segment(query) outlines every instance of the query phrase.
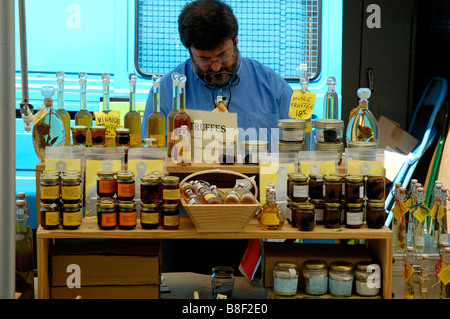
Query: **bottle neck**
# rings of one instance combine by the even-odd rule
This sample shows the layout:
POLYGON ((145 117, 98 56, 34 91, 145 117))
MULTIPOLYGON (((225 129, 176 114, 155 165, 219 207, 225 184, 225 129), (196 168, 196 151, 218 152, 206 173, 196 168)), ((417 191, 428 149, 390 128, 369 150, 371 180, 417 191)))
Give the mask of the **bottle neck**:
POLYGON ((179 86, 175 85, 173 87, 173 99, 172 110, 174 111, 178 111, 179 109, 179 100, 178 87, 179 86))
POLYGON ((153 100, 153 112, 155 113, 159 113, 160 111, 160 92, 159 88, 154 87, 153 100))
POLYGON ((80 109, 82 110, 86 110, 87 108, 86 91, 86 85, 85 83, 80 85, 80 109))
POLYGON ((63 84, 58 84, 58 108, 59 110, 63 110, 64 108, 64 91, 63 84))
POLYGON ((180 106, 179 111, 180 113, 184 113, 186 112, 185 97, 185 92, 186 91, 182 90, 180 92, 179 98, 179 102, 180 106))
POLYGON ((110 99, 109 86, 106 86, 106 84, 103 88, 103 111, 105 111, 105 112, 110 110, 110 99))

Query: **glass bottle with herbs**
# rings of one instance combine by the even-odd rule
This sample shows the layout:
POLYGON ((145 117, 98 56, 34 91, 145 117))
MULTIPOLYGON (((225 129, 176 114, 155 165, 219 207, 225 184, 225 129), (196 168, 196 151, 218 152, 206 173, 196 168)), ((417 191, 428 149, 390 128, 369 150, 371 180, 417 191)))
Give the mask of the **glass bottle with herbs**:
POLYGON ((174 117, 178 114, 179 110, 179 91, 178 87, 179 83, 178 81, 179 73, 174 72, 171 76, 173 86, 173 90, 172 95, 173 93, 172 106, 172 111, 168 114, 167 119, 167 137, 168 153, 168 157, 171 157, 172 153, 173 143, 172 132, 173 134, 174 117))
POLYGON ((414 230, 413 228, 414 234, 414 247, 416 251, 420 253, 425 251, 425 221, 428 214, 428 209, 424 203, 424 190, 421 186, 417 190, 417 207, 414 213, 414 230))
POLYGON ((395 205, 392 210, 394 218, 393 219, 394 247, 397 252, 404 252, 406 248, 406 219, 405 214, 407 209, 404 203, 406 196, 406 190, 403 186, 402 188, 400 183, 396 183, 394 191, 394 197, 395 205))
MULTIPOLYGON (((186 112, 186 93, 185 89, 186 81, 186 76, 181 74, 178 78, 179 84, 179 98, 180 108, 179 112, 175 115, 174 120, 172 139, 173 139, 174 146, 172 150, 172 158, 177 158, 182 155, 177 154, 181 151, 177 148, 182 145, 177 146, 177 144, 184 144, 184 142, 189 142, 189 150, 190 148, 190 135, 189 137, 189 141, 182 140, 183 136, 187 134, 182 134, 182 126, 186 126, 185 131, 191 131, 191 120, 190 116, 186 112)), ((187 154, 187 151, 184 157, 190 159, 191 154, 187 154)))
POLYGON ((422 261, 420 266, 419 281, 419 291, 420 299, 429 299, 430 293, 430 279, 429 274, 430 272, 428 266, 428 255, 424 254, 422 257, 422 261))
POLYGON ((93 118, 91 113, 87 109, 86 85, 86 83, 88 76, 85 72, 79 72, 80 94, 80 111, 77 112, 75 116, 75 126, 87 126, 86 137, 86 145, 89 146, 91 145, 91 135, 90 128, 93 124, 93 118))
POLYGON ((129 73, 130 87, 130 102, 129 100, 130 105, 129 112, 126 113, 124 119, 124 128, 129 128, 130 142, 129 148, 136 148, 141 146, 141 118, 140 114, 136 110, 136 87, 137 75, 133 73, 129 73))
MULTIPOLYGON (((104 118, 104 122, 100 123, 99 118, 96 118, 97 125, 101 125, 106 126, 105 137, 105 145, 108 147, 115 147, 115 127, 121 124, 113 124, 114 121, 112 113, 111 115, 104 118)), ((110 92, 109 85, 111 77, 110 73, 103 73, 102 75, 103 91, 103 95, 102 112, 105 116, 110 114, 110 92)))
POLYGON ((416 260, 416 254, 413 247, 409 246, 408 246, 405 253, 403 258, 404 260, 404 268, 402 272, 403 279, 405 280, 404 297, 404 299, 414 299, 414 269, 413 265, 416 260))
POLYGON ((65 110, 64 105, 64 83, 65 73, 61 71, 56 73, 56 77, 58 85, 57 84, 58 98, 58 108, 56 112, 60 117, 64 125, 65 133, 65 146, 70 146, 71 144, 70 133, 70 114, 65 110))

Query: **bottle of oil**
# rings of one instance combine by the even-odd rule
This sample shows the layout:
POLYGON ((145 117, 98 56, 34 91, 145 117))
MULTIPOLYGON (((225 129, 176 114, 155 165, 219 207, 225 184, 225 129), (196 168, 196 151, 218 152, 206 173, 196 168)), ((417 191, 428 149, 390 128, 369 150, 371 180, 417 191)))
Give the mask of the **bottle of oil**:
MULTIPOLYGON (((175 115, 174 120, 173 133, 173 137, 174 147, 176 143, 177 144, 181 136, 180 131, 182 128, 182 126, 186 126, 186 127, 189 132, 191 131, 191 121, 190 117, 186 112, 186 101, 185 94, 186 75, 180 75, 178 79, 179 81, 179 96, 180 108, 179 112, 175 115)), ((178 156, 174 156, 178 151, 175 146, 172 150, 172 158, 176 158, 178 156)), ((186 155, 187 158, 187 154, 186 155)))
POLYGON ((173 145, 173 138, 172 140, 173 126, 174 122, 173 121, 176 114, 178 114, 179 110, 179 96, 178 87, 179 83, 178 81, 179 73, 175 72, 171 75, 173 86, 173 90, 172 111, 168 114, 167 121, 167 137, 168 153, 168 157, 172 157, 171 156, 173 145))
POLYGON ((64 125, 65 131, 65 146, 70 146, 71 144, 70 131, 70 117, 69 113, 65 110, 64 105, 64 83, 65 73, 61 71, 60 71, 56 73, 58 97, 58 108, 56 112, 60 117, 64 125))
POLYGON ((268 194, 267 201, 268 205, 264 205, 259 216, 258 221, 260 225, 263 228, 267 230, 278 230, 282 228, 284 224, 285 218, 283 212, 279 206, 276 202, 276 189, 270 189, 268 194))
POLYGON ((130 87, 130 107, 129 112, 127 112, 124 118, 124 127, 130 129, 130 148, 136 148, 141 146, 141 119, 140 115, 136 110, 136 85, 137 75, 133 73, 129 73, 130 87))
MULTIPOLYGON (((110 113, 110 96, 109 85, 111 77, 109 73, 103 73, 102 75, 103 91, 103 97, 102 112, 106 114, 110 113)), ((114 147, 115 145, 115 131, 114 129, 107 126, 107 127, 105 135, 105 145, 108 147, 114 147)))
POLYGON ((90 147, 92 143, 91 138, 90 126, 91 127, 93 123, 93 118, 91 113, 87 109, 86 87, 86 83, 88 76, 85 72, 79 72, 80 92, 80 111, 78 111, 75 117, 75 125, 79 125, 88 127, 86 134, 86 145, 90 147))
POLYGON ((160 78, 154 74, 152 78, 153 80, 153 113, 149 116, 148 121, 148 138, 156 138, 158 141, 158 147, 166 147, 166 120, 164 116, 160 111, 160 78))

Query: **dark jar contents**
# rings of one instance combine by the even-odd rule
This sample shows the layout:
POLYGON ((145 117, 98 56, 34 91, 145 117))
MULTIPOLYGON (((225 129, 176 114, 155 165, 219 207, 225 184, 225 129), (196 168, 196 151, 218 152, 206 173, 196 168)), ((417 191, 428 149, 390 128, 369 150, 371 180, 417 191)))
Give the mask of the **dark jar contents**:
POLYGON ((82 222, 82 212, 81 205, 79 204, 64 204, 62 208, 62 228, 70 230, 74 230, 79 228, 82 222))
POLYGON ((60 222, 60 212, 59 205, 55 203, 45 203, 41 202, 40 215, 40 219, 42 228, 48 230, 56 229, 59 228, 60 222))
POLYGON ((370 200, 367 202, 366 221, 368 228, 372 228, 377 229, 381 228, 385 225, 386 214, 384 206, 385 204, 384 200, 370 200))
POLYGON ((97 173, 97 195, 100 197, 114 197, 116 194, 116 182, 115 173, 112 171, 100 171, 98 172, 97 173))
POLYGON ((298 230, 303 231, 312 231, 315 227, 315 207, 313 204, 307 203, 302 203, 297 205, 297 226, 298 230))
POLYGON ((130 201, 134 199, 135 195, 135 184, 134 175, 132 172, 126 171, 119 171, 121 172, 117 172, 117 180, 116 182, 117 188, 116 192, 118 201, 130 201))
POLYGON ((361 228, 363 224, 364 220, 364 215, 363 204, 361 203, 346 203, 346 205, 345 224, 347 228, 361 228))
POLYGON ((61 199, 64 203, 77 204, 81 201, 81 181, 80 177, 73 175, 69 175, 61 177, 61 199))
POLYGON ((105 145, 106 127, 104 126, 92 126, 90 127, 92 142, 92 146, 101 146, 105 145))
POLYGON ((325 228, 339 228, 341 223, 341 204, 339 203, 325 203, 324 206, 324 224, 325 228))
POLYGON ((290 223, 292 227, 297 228, 297 213, 298 215, 297 208, 297 204, 300 204, 298 203, 291 202, 288 198, 288 203, 287 208, 291 210, 291 212, 290 223))
POLYGON ((345 177, 345 202, 348 203, 362 203, 364 199, 364 177, 362 176, 354 175, 350 175, 345 177))
POLYGON ((385 182, 384 175, 370 175, 370 173, 367 177, 367 186, 366 191, 368 200, 385 200, 385 182))
POLYGON ((97 219, 98 223, 98 227, 103 230, 111 230, 116 228, 117 224, 117 216, 116 205, 113 203, 100 203, 98 206, 97 219))
POLYGON ((327 203, 333 202, 337 203, 341 202, 342 198, 341 196, 342 192, 342 186, 341 179, 343 179, 339 176, 330 175, 326 175, 325 177, 324 175, 323 192, 323 198, 324 202, 329 202, 327 203))
POLYGON ((162 224, 162 228, 168 230, 174 230, 179 228, 180 224, 180 213, 179 209, 178 204, 163 204, 162 207, 162 213, 163 217, 162 224))
POLYGON ((41 175, 40 178, 40 197, 42 202, 44 203, 48 203, 50 204, 59 201, 60 197, 60 180, 59 176, 53 175, 41 175))
POLYGON ((180 199, 179 177, 175 176, 165 176, 161 178, 162 203, 165 204, 178 204, 180 199))
POLYGON ((140 223, 142 228, 145 229, 157 229, 160 224, 160 212, 159 205, 157 204, 141 204, 140 219, 140 223))
POLYGON ((223 141, 222 149, 219 156, 219 160, 220 164, 225 164, 223 165, 230 164, 234 164, 236 161, 235 148, 234 141, 225 141, 227 140, 223 141))
POLYGON ((312 199, 323 199, 324 195, 323 194, 324 176, 319 174, 310 174, 309 177, 309 198, 312 199))
POLYGON ((234 268, 227 266, 217 266, 212 269, 213 273, 211 277, 212 299, 231 299, 234 287, 234 283, 235 279, 234 274, 234 268))
POLYGON ((323 219, 324 215, 324 201, 319 199, 311 199, 310 202, 312 204, 316 207, 314 208, 315 212, 315 221, 316 225, 323 225, 324 221, 323 219))
POLYGON ((115 129, 116 136, 115 139, 116 146, 120 147, 121 146, 125 147, 129 147, 130 143, 130 130, 126 128, 119 128, 115 129))
POLYGON ((158 177, 154 175, 148 175, 150 176, 141 177, 140 192, 140 198, 142 203, 147 204, 152 204, 150 203, 157 204, 160 200, 160 192, 159 177, 158 177))
POLYGON ((120 202, 118 205, 118 225, 120 229, 129 230, 133 229, 136 227, 137 223, 137 213, 136 206, 134 202, 120 202))
POLYGON ((75 145, 86 145, 87 140, 86 136, 88 127, 87 126, 83 126, 80 125, 76 126, 71 127, 72 133, 72 144, 75 145))
POLYGON ((289 189, 288 193, 291 195, 290 200, 293 202, 305 202, 307 201, 309 196, 308 193, 308 185, 307 176, 306 176, 302 174, 293 174, 289 176, 289 189))

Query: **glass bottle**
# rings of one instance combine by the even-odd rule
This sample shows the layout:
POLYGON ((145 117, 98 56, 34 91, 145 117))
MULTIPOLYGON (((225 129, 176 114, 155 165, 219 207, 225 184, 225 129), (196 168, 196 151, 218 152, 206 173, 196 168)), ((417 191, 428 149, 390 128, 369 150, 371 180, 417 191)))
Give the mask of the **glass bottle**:
POLYGON ((333 76, 328 76, 327 81, 328 90, 326 93, 324 97, 324 118, 329 119, 339 119, 339 107, 338 96, 334 89, 336 85, 336 78, 333 76))
POLYGON ((404 255, 404 269, 402 274, 405 281, 404 298, 405 299, 414 299, 414 279, 413 281, 414 273, 414 269, 413 265, 416 260, 416 255, 413 247, 409 246, 408 246, 404 255))
POLYGON ((440 197, 441 193, 442 184, 438 181, 436 181, 433 186, 433 195, 432 206, 435 211, 435 214, 431 216, 431 233, 432 247, 437 249, 439 240, 439 232, 440 226, 439 211, 442 204, 440 197))
POLYGON ((221 204, 221 202, 214 193, 210 190, 209 186, 204 183, 197 181, 197 182, 193 184, 196 189, 197 194, 199 194, 201 202, 204 204, 221 204))
POLYGON ((422 261, 420 266, 419 281, 419 291, 420 299, 429 299, 430 291, 429 292, 430 286, 429 270, 428 265, 428 255, 423 254, 425 255, 422 256, 422 261))
MULTIPOLYGON (((396 183, 394 191, 394 200, 396 205, 400 212, 397 216, 394 213, 393 224, 393 229, 394 247, 397 252, 404 252, 406 247, 406 218, 404 214, 404 207, 405 209, 404 201, 406 197, 406 190, 403 186, 402 188, 400 183, 396 183)), ((396 207, 392 208, 396 210, 396 207)))
POLYGON ((75 125, 80 126, 84 126, 88 127, 86 134, 86 138, 87 140, 86 145, 89 146, 91 145, 91 135, 90 128, 93 124, 93 118, 91 113, 87 109, 86 87, 86 83, 88 76, 85 72, 79 72, 80 94, 80 111, 77 112, 75 116, 75 125))
POLYGON ((285 218, 283 213, 280 207, 276 202, 276 189, 270 189, 267 199, 268 205, 263 208, 259 217, 258 221, 262 228, 268 230, 278 230, 282 228, 284 224, 285 218))
POLYGON ((166 147, 166 120, 164 116, 160 111, 160 77, 154 74, 152 78, 153 80, 153 113, 149 116, 148 121, 148 137, 152 138, 156 138, 158 141, 158 147, 166 147))
POLYGON ((34 299, 34 262, 33 241, 27 229, 28 228, 27 221, 28 216, 25 208, 26 204, 24 200, 16 200, 16 224, 15 247, 15 265, 16 269, 15 278, 15 291, 22 293, 21 299, 34 299))
MULTIPOLYGON (((306 127, 304 137, 305 150, 311 150, 312 148, 312 137, 311 126, 312 128, 311 121, 311 117, 307 119, 306 120, 306 127)), ((308 90, 309 82, 309 78, 305 76, 301 76, 299 81, 302 92, 306 92, 310 90, 308 90)))
POLYGON ((413 239, 415 251, 420 253, 424 252, 425 246, 425 235, 424 237, 425 229, 424 231, 425 224, 425 220, 420 215, 420 210, 424 209, 424 190, 421 186, 417 190, 417 205, 420 205, 416 208, 416 212, 414 215, 414 229, 413 227, 414 234, 413 239))
POLYGON ((167 137, 168 153, 168 157, 171 157, 173 145, 173 141, 172 134, 173 132, 174 118, 179 111, 179 96, 178 87, 179 83, 178 81, 179 73, 175 72, 171 74, 171 77, 173 86, 173 90, 172 111, 168 114, 167 121, 167 137))
MULTIPOLYGON (((109 85, 111 77, 109 73, 103 73, 102 75, 103 91, 103 97, 102 112, 106 114, 110 113, 110 94, 109 85)), ((114 127, 107 127, 105 135, 105 143, 107 147, 114 147, 115 145, 115 132, 114 127)), ((102 124, 98 124, 96 125, 100 125, 102 124)))
MULTIPOLYGON (((190 117, 186 112, 186 99, 185 95, 186 75, 180 75, 178 79, 179 81, 179 97, 180 109, 178 113, 174 117, 173 133, 172 135, 174 146, 172 150, 172 158, 178 158, 178 150, 175 146, 180 143, 179 138, 183 136, 180 131, 182 126, 186 126, 186 128, 190 134, 191 128, 191 121, 190 117)), ((190 139, 189 142, 190 144, 190 139)))
POLYGON ((442 187, 441 190, 441 197, 440 197, 443 207, 443 214, 441 218, 440 217, 439 237, 438 248, 442 247, 444 242, 447 243, 448 241, 448 229, 447 222, 448 224, 447 217, 447 208, 448 192, 448 188, 446 187, 442 187))
POLYGON ((141 146, 141 118, 140 114, 136 110, 136 85, 137 75, 133 73, 129 73, 130 87, 130 105, 129 112, 126 113, 124 119, 124 127, 130 129, 130 143, 129 148, 136 148, 141 146))
MULTIPOLYGON (((440 271, 449 271, 450 263, 450 247, 449 247, 447 242, 443 243, 441 248, 440 249, 440 271)), ((440 281, 440 299, 450 299, 450 283, 445 284, 441 279, 440 281)))
POLYGON ((65 133, 65 146, 70 146, 71 144, 70 131, 70 115, 64 108, 64 83, 65 73, 61 71, 60 71, 56 73, 56 77, 58 85, 57 84, 58 98, 58 108, 56 112, 60 117, 64 125, 65 133))
POLYGON ((346 132, 347 142, 347 146, 353 142, 373 142, 378 143, 379 135, 379 130, 377 122, 373 114, 368 107, 368 100, 370 97, 371 93, 370 89, 366 88, 360 88, 357 92, 358 97, 360 98, 359 103, 357 110, 351 114, 347 128, 347 134, 346 132))

